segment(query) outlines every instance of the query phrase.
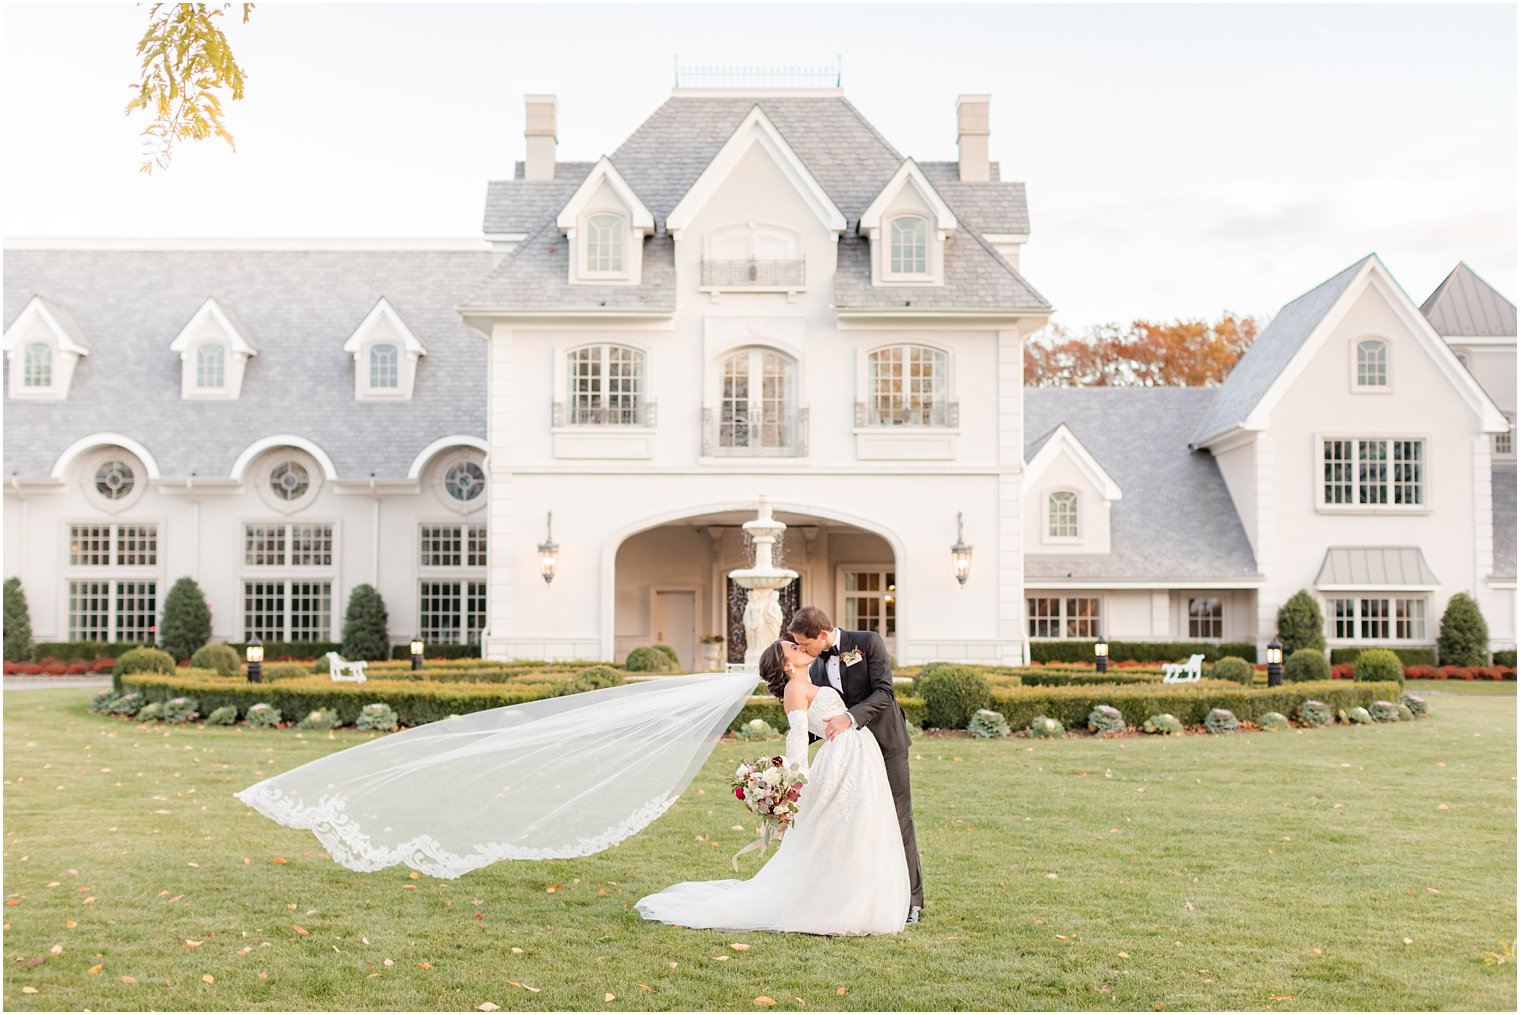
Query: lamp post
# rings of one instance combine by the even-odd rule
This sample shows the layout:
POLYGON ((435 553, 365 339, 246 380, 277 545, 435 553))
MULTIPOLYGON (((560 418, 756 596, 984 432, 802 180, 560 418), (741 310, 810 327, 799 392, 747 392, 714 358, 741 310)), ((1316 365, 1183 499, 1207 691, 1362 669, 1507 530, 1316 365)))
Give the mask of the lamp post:
POLYGON ((965 586, 969 574, 972 552, 972 547, 964 543, 963 534, 963 513, 957 512, 957 525, 958 533, 956 542, 951 548, 955 576, 961 587, 965 586))
POLYGON ((252 683, 262 683, 263 645, 256 633, 249 640, 246 646, 247 682, 252 683))
POLYGON ((409 646, 411 662, 411 669, 415 671, 423 669, 423 656, 424 644, 420 636, 412 638, 409 646))
POLYGON ((1108 656, 1109 646, 1105 639, 1099 634, 1094 646, 1094 650, 1096 671, 1101 674, 1106 673, 1108 668, 1108 656))
POLYGON ((1283 647, 1275 636, 1268 644, 1266 651, 1268 686, 1272 687, 1281 686, 1283 677, 1283 647))
POLYGON ((546 585, 551 584, 556 572, 559 547, 552 539, 552 512, 548 512, 546 526, 546 540, 538 545, 538 551, 541 563, 541 572, 546 585))

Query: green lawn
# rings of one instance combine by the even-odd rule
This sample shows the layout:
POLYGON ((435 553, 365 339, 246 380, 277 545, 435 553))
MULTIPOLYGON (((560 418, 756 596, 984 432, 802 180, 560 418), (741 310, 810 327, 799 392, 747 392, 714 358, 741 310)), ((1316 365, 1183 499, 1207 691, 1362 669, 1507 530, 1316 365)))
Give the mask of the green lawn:
POLYGON ((279 827, 230 797, 235 789, 366 736, 149 726, 87 714, 90 689, 5 692, 5 1006, 10 1009, 249 1009, 472 1010, 485 1003, 521 1010, 757 1010, 756 996, 775 998, 777 1009, 1515 1009, 1515 701, 1464 695, 1432 696, 1433 717, 1413 724, 1213 737, 977 741, 928 737, 916 744, 913 777, 928 906, 923 923, 896 936, 857 940, 691 931, 642 922, 627 903, 676 880, 730 877, 728 858, 750 835, 733 829, 745 812, 726 794, 726 773, 757 745, 725 744, 672 812, 632 840, 601 855, 572 861, 499 863, 448 884, 398 868, 364 875, 336 866, 309 833, 279 827))

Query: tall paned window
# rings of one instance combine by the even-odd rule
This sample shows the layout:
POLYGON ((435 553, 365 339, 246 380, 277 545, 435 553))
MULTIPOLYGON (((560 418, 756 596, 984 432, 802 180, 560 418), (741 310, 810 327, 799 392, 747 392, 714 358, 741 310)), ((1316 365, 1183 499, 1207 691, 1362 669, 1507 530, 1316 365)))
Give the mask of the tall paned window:
POLYGON ((1417 507, 1424 505, 1424 439, 1351 439, 1333 438, 1321 442, 1321 461, 1322 497, 1324 505, 1417 507))
POLYGON ((196 387, 203 389, 222 389, 225 385, 225 347, 218 344, 206 343, 196 346, 196 387))
POLYGON ((419 529, 419 565, 424 568, 445 567, 485 567, 487 563, 487 526, 476 524, 425 524, 419 529))
POLYGON ((569 424, 574 425, 643 425, 645 418, 643 396, 644 353, 636 349, 614 345, 600 345, 580 348, 569 352, 567 361, 569 424))
POLYGON ((844 589, 843 596, 844 614, 843 627, 848 630, 872 630, 885 639, 894 637, 896 632, 896 595, 895 572, 890 570, 846 570, 844 574, 844 589))
POLYGON ((1223 639, 1223 616, 1222 599, 1215 597, 1193 597, 1188 599, 1188 637, 1199 639, 1223 639))
POLYGON ((1078 495, 1073 491, 1057 491, 1050 494, 1048 500, 1048 536, 1053 539, 1079 539, 1078 495))
POLYGON ((1101 603, 1097 597, 1029 597, 1027 601, 1028 629, 1030 638, 1075 639, 1093 639, 1100 633, 1101 603))
POLYGON ((586 247, 586 272, 591 273, 621 273, 624 269, 623 220, 616 215, 595 215, 587 220, 586 247))
POLYGON ((26 345, 24 355, 23 387, 50 387, 52 382, 52 347, 46 342, 33 342, 26 345))
POLYGON ((900 216, 891 220, 889 261, 891 274, 925 275, 929 272, 928 264, 927 223, 925 219, 915 216, 900 216))
POLYGON ((243 583, 244 599, 244 638, 256 635, 263 641, 328 641, 331 636, 331 581, 298 580, 247 580, 243 583))
POLYGON ((244 524, 244 562, 246 567, 330 567, 333 561, 333 527, 331 523, 267 523, 263 524, 244 524))
POLYGON ((420 636, 425 642, 441 644, 479 644, 486 617, 486 583, 482 581, 425 581, 420 582, 419 622, 420 636))
POLYGON ((721 365, 721 396, 718 443, 721 448, 790 448, 797 438, 795 363, 791 358, 773 350, 749 349, 735 352, 724 358, 721 365))
POLYGON ((379 389, 394 389, 399 387, 399 353, 397 345, 386 343, 371 346, 369 360, 370 371, 369 387, 379 389))
POLYGON ((951 426, 948 396, 948 355, 944 351, 924 346, 904 345, 877 350, 868 356, 868 426, 892 425, 951 426))
POLYGON ((141 523, 70 525, 67 565, 79 578, 68 582, 68 626, 70 639, 127 642, 152 642, 157 621, 157 580, 140 569, 157 567, 158 525, 141 523), (114 573, 113 568, 134 569, 114 573))
POLYGON ((1385 388, 1389 385, 1388 342, 1378 339, 1365 339, 1358 341, 1356 348, 1356 388, 1385 388))

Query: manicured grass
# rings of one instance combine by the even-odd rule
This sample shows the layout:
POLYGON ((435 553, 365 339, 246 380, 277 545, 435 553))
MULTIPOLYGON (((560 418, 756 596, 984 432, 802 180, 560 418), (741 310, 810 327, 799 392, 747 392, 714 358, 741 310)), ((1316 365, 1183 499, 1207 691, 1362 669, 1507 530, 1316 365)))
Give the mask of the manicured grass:
POLYGON ((1468 680, 1418 680, 1406 680, 1406 690, 1423 695, 1434 693, 1504 697, 1515 698, 1517 685, 1515 681, 1468 680))
MULTIPOLYGON (((988 741, 925 739, 916 745, 912 774, 928 904, 924 923, 895 936, 859 940, 695 931, 642 922, 627 903, 676 880, 730 877, 729 858, 751 834, 732 829, 745 814, 724 788, 735 760, 773 746, 724 743, 676 808, 641 834, 607 853, 572 861, 495 864, 448 884, 398 868, 364 875, 335 865, 309 833, 278 827, 229 795, 262 777, 363 739, 365 734, 146 726, 87 714, 90 689, 5 693, 5 1005, 12 1009, 473 1010, 486 1001, 510 1010, 757 1010, 756 996, 775 998, 778 1010, 899 1009, 1515 1009, 1515 962, 1484 963, 1515 942, 1515 704, 1494 698, 1433 696, 1431 719, 1395 725, 1211 737, 988 741)), ((814 887, 822 895, 841 890, 851 873, 840 869, 814 887)))

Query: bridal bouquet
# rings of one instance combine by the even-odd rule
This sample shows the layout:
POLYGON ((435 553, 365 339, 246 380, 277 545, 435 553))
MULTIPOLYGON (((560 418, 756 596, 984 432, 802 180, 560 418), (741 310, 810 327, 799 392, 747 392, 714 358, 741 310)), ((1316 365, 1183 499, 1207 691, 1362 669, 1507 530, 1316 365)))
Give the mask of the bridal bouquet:
POLYGON ((731 783, 736 798, 762 819, 759 838, 741 849, 732 859, 734 870, 738 870, 738 857, 751 850, 758 850, 763 855, 771 840, 780 836, 796 819, 801 791, 808 778, 794 765, 789 765, 782 756, 767 756, 739 764, 731 783))

